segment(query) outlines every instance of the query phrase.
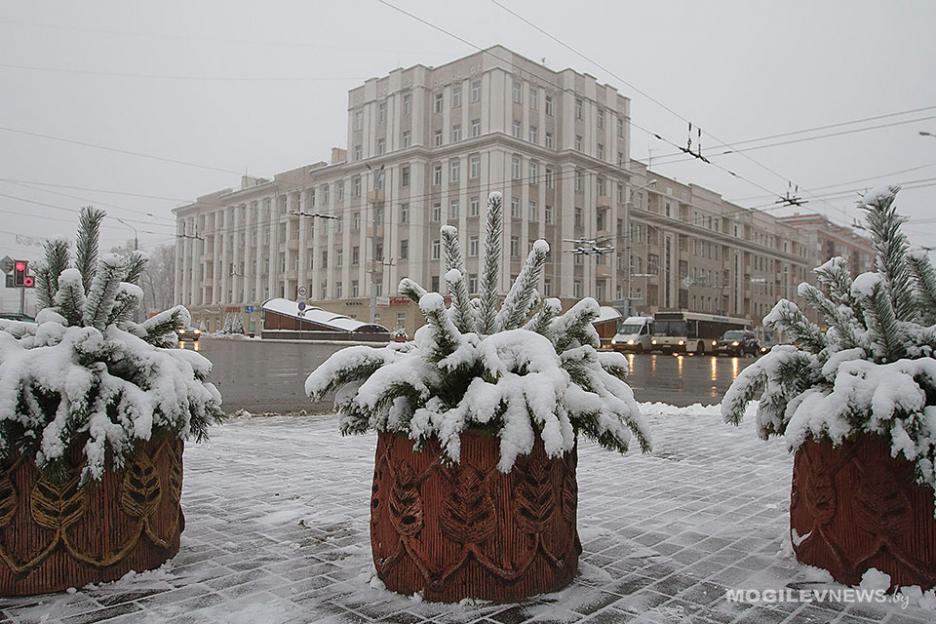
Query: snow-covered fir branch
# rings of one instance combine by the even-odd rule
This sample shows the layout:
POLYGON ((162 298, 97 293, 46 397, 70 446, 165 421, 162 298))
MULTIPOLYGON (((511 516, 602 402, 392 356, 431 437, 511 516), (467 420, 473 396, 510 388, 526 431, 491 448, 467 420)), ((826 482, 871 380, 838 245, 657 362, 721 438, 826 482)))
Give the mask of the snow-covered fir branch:
POLYGON ((599 341, 592 322, 598 316, 598 303, 588 297, 562 314, 558 299, 542 299, 536 290, 550 249, 544 241, 537 241, 501 307, 497 286, 500 273, 502 196, 492 192, 488 202, 480 297, 469 300, 464 283, 463 265, 455 229, 446 225, 442 232, 446 259, 443 273, 452 299, 449 307, 439 293, 428 293, 409 278, 401 281, 400 292, 417 301, 426 321, 411 343, 389 345, 383 348, 353 347, 339 351, 309 375, 304 390, 315 401, 333 391, 342 433, 360 433, 370 430, 393 432, 409 437, 419 447, 432 437, 439 441, 449 461, 459 461, 461 433, 469 428, 482 429, 500 438, 500 471, 508 472, 518 457, 531 452, 537 436, 542 438, 547 455, 554 458, 574 448, 576 435, 588 436, 607 448, 625 452, 634 436, 644 451, 650 449, 650 436, 631 391, 623 379, 628 370, 624 356, 597 352, 599 341))

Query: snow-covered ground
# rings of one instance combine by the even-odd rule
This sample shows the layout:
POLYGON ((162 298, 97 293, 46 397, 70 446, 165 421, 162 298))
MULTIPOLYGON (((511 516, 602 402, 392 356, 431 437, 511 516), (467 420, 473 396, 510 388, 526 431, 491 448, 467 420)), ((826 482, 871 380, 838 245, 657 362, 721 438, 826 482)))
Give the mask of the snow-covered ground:
POLYGON ((118 582, 60 595, 0 600, 0 623, 47 622, 51 624, 112 623, 234 624, 399 622, 514 624, 525 622, 783 623, 855 623, 918 624, 935 621, 936 613, 912 606, 828 603, 748 605, 727 601, 726 589, 820 589, 828 586, 821 571, 806 569, 790 558, 785 543, 791 462, 781 440, 758 441, 752 417, 739 429, 723 424, 716 407, 677 407, 643 404, 642 409, 654 433, 655 453, 644 456, 635 450, 623 457, 583 443, 579 463, 579 528, 584 549, 579 576, 567 590, 516 605, 436 605, 386 592, 372 576, 368 535, 369 495, 375 436, 341 438, 335 417, 293 416, 241 418, 214 429, 211 442, 186 448, 184 504, 187 522, 180 554, 162 570, 129 576, 118 582))

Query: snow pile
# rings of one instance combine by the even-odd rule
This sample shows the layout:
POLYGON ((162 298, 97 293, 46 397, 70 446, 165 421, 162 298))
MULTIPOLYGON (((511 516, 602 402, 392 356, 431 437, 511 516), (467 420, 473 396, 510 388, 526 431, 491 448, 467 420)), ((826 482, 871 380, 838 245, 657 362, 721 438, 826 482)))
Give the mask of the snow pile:
MULTIPOLYGON (((0 461, 15 453, 35 461, 42 470, 56 471, 65 468, 67 451, 79 444, 83 451, 82 480, 99 480, 107 467, 120 468, 133 452, 135 444, 161 432, 202 439, 209 424, 221 417, 219 391, 206 381, 211 369, 211 363, 199 354, 161 346, 173 346, 177 328, 190 321, 187 311, 179 306, 139 324, 129 320, 143 294, 137 286, 122 280, 134 278, 136 258, 125 261, 113 255, 103 256, 89 276, 72 267, 50 274, 69 260, 66 256, 48 257, 40 277, 44 301, 56 304, 40 311, 35 323, 0 322, 0 461)), ((78 264, 90 256, 79 247, 78 264)))
POLYGON ((889 442, 892 455, 915 462, 917 481, 936 488, 936 338, 936 272, 925 254, 910 254, 893 204, 898 188, 891 188, 889 192, 869 195, 864 206, 877 257, 877 271, 851 278, 844 258, 834 258, 817 268, 818 286, 802 283, 797 291, 829 328, 824 331, 805 317, 796 304, 782 299, 764 319, 765 326, 775 326, 797 345, 779 345, 739 375, 722 400, 722 414, 728 422, 739 423, 749 402, 762 394, 756 413, 759 436, 783 435, 791 452, 810 439, 825 439, 838 444, 858 434, 881 435, 889 442))
POLYGON ((598 353, 599 339, 591 322, 600 314, 596 300, 585 298, 563 314, 558 299, 541 300, 536 290, 550 248, 544 240, 535 243, 520 273, 499 308, 496 286, 499 267, 501 196, 493 193, 489 201, 481 296, 470 300, 462 278, 464 265, 455 227, 445 226, 441 232, 445 250, 444 276, 453 297, 449 308, 440 293, 429 293, 407 278, 400 283, 400 291, 417 302, 428 323, 417 331, 412 342, 378 348, 355 346, 336 353, 308 376, 304 390, 315 402, 334 389, 342 433, 360 433, 370 430, 396 432, 410 437, 418 449, 430 438, 438 439, 448 459, 459 461, 461 433, 468 428, 482 429, 500 437, 499 471, 509 472, 517 457, 531 452, 538 434, 549 457, 557 457, 573 448, 579 432, 606 447, 625 453, 634 434, 644 450, 649 450, 649 435, 629 386, 623 380, 627 373, 627 359, 620 353, 598 353))

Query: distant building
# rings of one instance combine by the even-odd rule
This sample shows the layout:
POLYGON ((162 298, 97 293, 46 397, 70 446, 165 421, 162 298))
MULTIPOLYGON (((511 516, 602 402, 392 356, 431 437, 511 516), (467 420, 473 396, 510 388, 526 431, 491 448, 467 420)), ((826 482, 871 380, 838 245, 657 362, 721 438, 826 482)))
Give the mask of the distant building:
POLYGON ((438 228, 447 223, 458 226, 470 291, 477 292, 486 197, 494 189, 504 194, 502 289, 509 288, 534 240, 544 237, 552 247, 541 286, 546 295, 562 298, 564 305, 589 295, 624 312, 679 308, 748 317, 758 321, 779 297, 792 296, 813 265, 811 243, 802 241, 794 224, 725 202, 716 192, 665 178, 630 160, 629 99, 591 76, 568 69, 556 71, 497 46, 435 68, 418 65, 369 80, 349 92, 346 148, 333 148, 330 160, 275 174, 272 179, 244 177, 240 188, 219 190, 177 209, 176 297, 213 331, 227 314, 253 309, 245 324, 248 332, 259 332, 261 303, 272 298, 302 299, 338 314, 412 333, 423 321, 414 304, 395 294, 400 278, 411 277, 430 290, 439 290, 442 252, 438 228), (572 239, 602 239, 614 249, 603 255, 574 255, 572 239))
POLYGON ((811 267, 818 266, 833 257, 840 256, 846 259, 853 275, 874 270, 874 250, 870 239, 857 233, 854 229, 833 223, 823 215, 812 213, 807 214, 798 214, 778 219, 783 223, 796 229, 806 248, 807 258, 811 267))

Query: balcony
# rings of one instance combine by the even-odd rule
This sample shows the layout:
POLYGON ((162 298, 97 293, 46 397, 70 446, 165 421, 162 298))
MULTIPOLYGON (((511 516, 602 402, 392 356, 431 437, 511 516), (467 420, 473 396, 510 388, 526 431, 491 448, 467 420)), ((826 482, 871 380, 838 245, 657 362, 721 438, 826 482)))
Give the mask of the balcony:
POLYGON ((367 192, 367 201, 372 204, 382 204, 385 200, 385 192, 382 190, 373 190, 367 192))
POLYGON ((596 204, 598 208, 611 208, 611 196, 604 194, 597 196, 596 204))
POLYGON ((299 247, 299 242, 298 238, 292 238, 287 241, 287 249, 291 251, 298 251, 299 247))
POLYGON ((384 238, 384 224, 369 224, 367 227, 366 236, 371 237, 384 238))

